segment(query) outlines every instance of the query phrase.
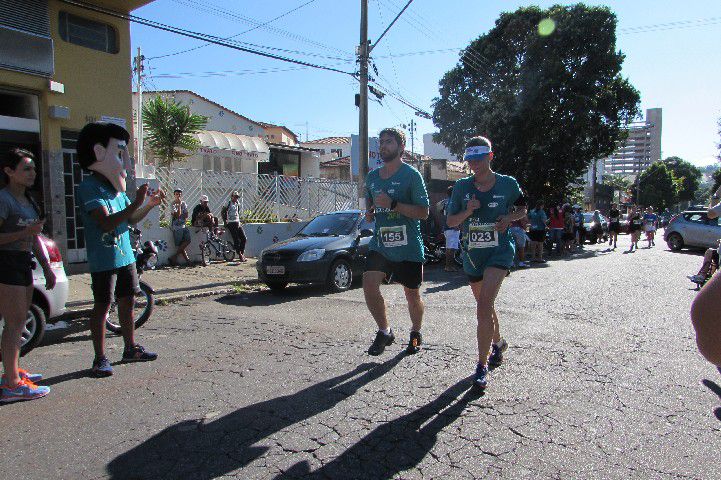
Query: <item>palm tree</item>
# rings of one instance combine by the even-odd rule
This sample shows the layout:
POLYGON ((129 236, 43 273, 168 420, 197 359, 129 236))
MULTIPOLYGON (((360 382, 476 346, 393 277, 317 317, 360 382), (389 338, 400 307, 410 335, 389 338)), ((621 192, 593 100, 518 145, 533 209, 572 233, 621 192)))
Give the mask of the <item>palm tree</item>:
POLYGON ((622 175, 618 174, 613 174, 604 176, 603 183, 613 188, 612 200, 615 201, 615 195, 616 191, 623 192, 627 191, 631 184, 628 178, 622 175))
POLYGON ((181 104, 173 99, 163 99, 160 95, 156 97, 143 105, 142 110, 144 129, 147 133, 145 141, 154 155, 159 161, 159 167, 169 167, 174 163, 194 153, 200 145, 200 141, 193 135, 203 130, 207 123, 208 117, 191 113, 189 107, 181 104))

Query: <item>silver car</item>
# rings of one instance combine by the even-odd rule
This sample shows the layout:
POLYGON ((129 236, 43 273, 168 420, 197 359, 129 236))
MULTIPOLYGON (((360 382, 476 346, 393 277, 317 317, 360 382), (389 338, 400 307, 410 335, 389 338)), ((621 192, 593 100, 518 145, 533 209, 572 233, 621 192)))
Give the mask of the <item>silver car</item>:
POLYGON ((685 247, 716 248, 721 237, 721 226, 718 218, 710 219, 707 216, 706 211, 686 211, 681 214, 673 217, 665 228, 664 233, 664 239, 671 250, 678 251, 685 247))
MULTIPOLYGON (((65 313, 69 289, 68 280, 64 268, 60 252, 54 241, 41 235, 42 245, 44 251, 56 278, 56 286, 51 290, 46 290, 45 285, 45 277, 37 261, 33 261, 33 284, 34 288, 32 302, 22 335, 21 350, 21 355, 25 354, 40 343, 44 335, 47 320, 55 319, 65 313)), ((0 316, 0 334, 4 326, 4 321, 0 316)))

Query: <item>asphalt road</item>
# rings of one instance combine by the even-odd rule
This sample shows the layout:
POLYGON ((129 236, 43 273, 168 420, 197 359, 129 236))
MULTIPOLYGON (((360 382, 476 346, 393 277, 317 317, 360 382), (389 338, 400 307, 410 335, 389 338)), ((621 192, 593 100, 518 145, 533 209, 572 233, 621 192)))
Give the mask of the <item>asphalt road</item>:
MULTIPOLYGON (((503 334, 510 344, 504 365, 492 372, 487 393, 482 397, 469 390, 475 355, 474 303, 464 277, 429 268, 423 288, 426 310, 424 331, 425 349, 415 357, 401 354, 410 328, 401 286, 388 286, 383 289, 398 341, 379 358, 365 355, 375 331, 359 288, 332 296, 310 287, 291 287, 281 296, 253 289, 233 296, 199 299, 157 308, 154 317, 139 332, 141 342, 161 355, 157 362, 116 366, 115 377, 99 380, 86 377, 92 358, 88 333, 80 321, 67 330, 50 332, 48 342, 23 359, 25 368, 44 372, 53 392, 42 400, 0 407, 3 455, 0 462, 2 478, 114 479, 307 478, 360 479, 486 478, 721 478, 721 375, 697 354, 687 313, 695 292, 685 275, 695 273, 700 261, 699 253, 671 253, 661 245, 629 254, 607 251, 605 246, 589 246, 584 253, 512 274, 505 282, 497 303, 503 334)), ((121 356, 121 339, 109 338, 111 361, 121 356)), ((619 246, 627 247, 628 237, 623 235, 619 246)))

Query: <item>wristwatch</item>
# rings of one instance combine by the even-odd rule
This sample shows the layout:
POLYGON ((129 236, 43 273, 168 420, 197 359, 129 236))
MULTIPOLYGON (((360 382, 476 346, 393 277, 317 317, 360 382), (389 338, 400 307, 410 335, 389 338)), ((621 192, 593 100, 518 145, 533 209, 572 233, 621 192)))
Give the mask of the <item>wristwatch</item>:
POLYGON ((397 199, 393 199, 390 206, 390 210, 394 211, 397 206, 398 202, 398 200, 397 199))

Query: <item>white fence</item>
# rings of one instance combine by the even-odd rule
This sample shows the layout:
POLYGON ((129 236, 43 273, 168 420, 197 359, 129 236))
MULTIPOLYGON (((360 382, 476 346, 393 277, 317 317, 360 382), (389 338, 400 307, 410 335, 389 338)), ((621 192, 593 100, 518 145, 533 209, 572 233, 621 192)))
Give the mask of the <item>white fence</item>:
MULTIPOLYGON (((241 222, 266 222, 287 219, 310 219, 319 214, 337 210, 358 208, 357 187, 355 183, 311 178, 301 178, 278 175, 269 175, 233 172, 216 172, 187 169, 155 168, 155 175, 161 187, 171 200, 173 190, 180 187, 183 191, 183 198, 191 210, 197 204, 202 194, 209 196, 209 205, 214 215, 219 216, 222 207, 228 203, 231 191, 238 191, 240 198, 241 212, 241 222)), ((170 217, 162 207, 160 219, 168 221, 170 217)))

